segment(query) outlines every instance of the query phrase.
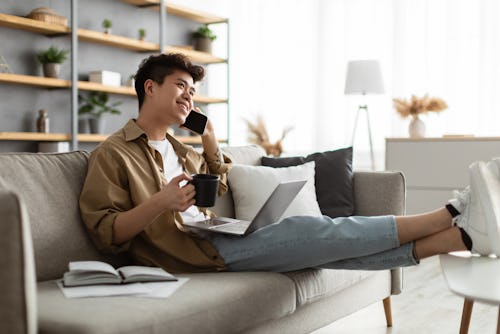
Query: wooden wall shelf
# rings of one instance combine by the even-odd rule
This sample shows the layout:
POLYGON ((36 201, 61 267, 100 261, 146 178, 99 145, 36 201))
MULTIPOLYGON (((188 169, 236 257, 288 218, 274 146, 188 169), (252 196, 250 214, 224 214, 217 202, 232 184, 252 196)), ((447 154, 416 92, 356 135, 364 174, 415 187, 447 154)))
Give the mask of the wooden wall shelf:
POLYGON ((71 82, 67 80, 34 76, 16 74, 6 73, 0 73, 0 82, 27 85, 38 87, 55 88, 67 88, 71 87, 71 82))
POLYGON ((0 13, 0 26, 28 31, 41 34, 50 36, 64 34, 69 34, 72 30, 68 27, 64 26, 55 24, 47 23, 40 21, 17 16, 0 13))
POLYGON ((226 59, 219 57, 214 56, 208 53, 194 50, 181 46, 167 46, 165 52, 171 52, 182 53, 190 57, 192 61, 204 64, 226 63, 226 59))
MULTIPOLYGON (((206 24, 227 22, 227 19, 210 14, 200 11, 191 9, 177 4, 166 3, 166 9, 167 13, 173 15, 200 23, 206 24)), ((160 4, 160 0, 122 0, 122 1, 136 6, 143 7, 151 7, 158 10, 160 4)))
POLYGON ((71 137, 67 134, 53 133, 47 133, 25 132, 0 132, 0 140, 23 141, 69 141, 71 137))
MULTIPOLYGON (((42 142, 65 141, 71 141, 71 135, 62 133, 48 133, 26 132, 0 132, 0 141, 33 141, 42 142)), ((82 142, 93 143, 102 142, 110 135, 106 134, 78 134, 78 141, 82 142)), ((180 136, 175 138, 186 144, 193 145, 202 145, 201 138, 198 136, 180 136)), ((219 139, 218 141, 222 143, 227 142, 225 139, 219 139)))
POLYGON ((78 29, 78 36, 79 40, 115 47, 118 47, 134 51, 149 52, 155 52, 159 50, 159 44, 149 42, 131 38, 115 35, 84 29, 78 29))
MULTIPOLYGON (((26 132, 0 132, 0 140, 5 141, 37 141, 41 142, 64 141, 71 141, 71 135, 62 133, 48 133, 26 132)), ((109 135, 93 134, 78 134, 78 140, 81 142, 100 142, 105 140, 109 135)))
POLYGON ((105 92, 113 94, 127 95, 132 96, 136 96, 135 89, 131 87, 123 86, 113 86, 103 85, 98 83, 86 81, 78 81, 78 87, 80 90, 91 91, 96 91, 105 92))
MULTIPOLYGON (((0 73, 0 82, 33 86, 37 87, 54 88, 71 88, 71 82, 67 80, 24 75, 5 73, 0 73)), ((78 89, 86 91, 98 91, 121 95, 136 96, 135 90, 133 87, 123 86, 117 87, 104 85, 97 83, 86 81, 78 81, 78 89)), ((204 104, 219 103, 226 103, 228 99, 221 98, 217 98, 201 95, 195 95, 194 100, 195 102, 204 104)))

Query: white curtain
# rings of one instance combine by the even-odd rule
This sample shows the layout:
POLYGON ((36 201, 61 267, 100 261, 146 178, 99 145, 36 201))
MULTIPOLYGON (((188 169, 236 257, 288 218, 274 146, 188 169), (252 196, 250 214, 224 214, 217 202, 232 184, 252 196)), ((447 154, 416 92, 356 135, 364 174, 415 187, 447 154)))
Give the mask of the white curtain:
MULTIPOLYGON (((377 168, 383 168, 384 137, 406 137, 408 120, 401 120, 392 107, 392 97, 409 98, 412 94, 437 96, 444 99, 449 107, 445 112, 424 115, 428 136, 441 136, 445 134, 470 134, 486 136, 500 136, 500 110, 496 96, 500 88, 500 3, 496 0, 234 0, 230 3, 231 29, 230 53, 231 57, 231 138, 233 144, 246 144, 247 130, 243 118, 253 119, 259 114, 263 115, 272 139, 277 139, 287 125, 295 126, 284 142, 285 151, 302 152, 330 149, 350 145, 355 114, 359 103, 368 104, 377 158, 377 168), (379 59, 387 93, 381 96, 347 96, 343 94, 347 61, 356 59, 379 59)), ((361 117, 355 143, 359 165, 368 166, 363 159, 367 158, 368 142, 365 120, 361 117)))

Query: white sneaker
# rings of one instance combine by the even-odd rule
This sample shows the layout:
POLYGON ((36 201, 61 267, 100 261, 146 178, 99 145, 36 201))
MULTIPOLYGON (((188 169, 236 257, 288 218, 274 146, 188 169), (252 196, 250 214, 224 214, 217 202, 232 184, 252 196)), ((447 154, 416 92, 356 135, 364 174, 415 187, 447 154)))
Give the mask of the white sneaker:
MULTIPOLYGON (((467 207, 470 201, 470 187, 468 186, 461 191, 455 189, 452 193, 453 198, 448 201, 460 214, 452 219, 452 226, 456 225, 462 227, 462 225, 466 224, 467 216, 468 216, 467 207), (461 221, 464 220, 464 222, 461 221)), ((487 162, 487 168, 491 170, 500 181, 500 156, 487 162)), ((479 219, 479 215, 477 218, 479 219)))
POLYGON ((473 243, 471 251, 483 255, 488 255, 492 252, 489 239, 482 207, 478 199, 477 190, 477 186, 471 182, 468 194, 469 195, 468 202, 463 212, 459 216, 455 217, 457 226, 465 230, 472 240, 473 243))
POLYGON ((456 225, 460 226, 462 225, 461 221, 466 218, 466 213, 467 207, 470 201, 470 187, 468 186, 461 191, 455 190, 453 192, 453 198, 447 202, 454 207, 460 214, 452 219, 452 226, 456 225))
MULTIPOLYGON (((473 241, 473 250, 476 249, 480 254, 487 255, 492 253, 496 255, 500 255, 500 180, 492 169, 492 165, 484 162, 477 162, 470 165, 471 185, 471 190, 475 188, 475 192, 471 193, 471 201, 475 193, 480 206, 483 210, 484 222, 476 222, 469 219, 469 230, 481 230, 481 237, 486 233, 489 241, 478 239, 478 246, 475 245, 476 241, 473 236, 469 234, 473 241)), ((470 232, 466 230, 468 234, 470 232)), ((472 210, 472 200, 471 205, 472 210)))

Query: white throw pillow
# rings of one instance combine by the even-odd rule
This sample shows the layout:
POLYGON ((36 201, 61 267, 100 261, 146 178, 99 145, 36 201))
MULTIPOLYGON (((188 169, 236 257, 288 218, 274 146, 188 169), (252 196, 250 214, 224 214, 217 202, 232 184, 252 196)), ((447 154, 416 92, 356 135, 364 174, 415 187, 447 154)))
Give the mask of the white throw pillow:
POLYGON ((263 166, 233 165, 228 178, 230 188, 232 192, 235 206, 235 214, 237 219, 251 220, 255 217, 257 213, 279 183, 284 181, 307 180, 307 182, 284 213, 280 219, 281 220, 287 217, 303 215, 318 216, 322 215, 317 201, 315 187, 315 162, 311 162, 297 166, 280 168, 276 168, 263 166))

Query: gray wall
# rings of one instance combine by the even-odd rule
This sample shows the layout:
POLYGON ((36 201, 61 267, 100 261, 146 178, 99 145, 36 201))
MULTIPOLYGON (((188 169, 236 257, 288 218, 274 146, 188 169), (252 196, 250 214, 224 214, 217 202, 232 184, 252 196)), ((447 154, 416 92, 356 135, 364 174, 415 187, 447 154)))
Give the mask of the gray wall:
MULTIPOLYGON (((35 123, 38 109, 48 109, 50 121, 50 132, 70 133, 70 89, 48 89, 19 85, 0 83, 0 131, 35 131, 35 123)), ((139 28, 145 28, 147 33, 146 41, 158 43, 159 33, 159 12, 151 9, 134 7, 118 0, 78 0, 78 19, 80 28, 98 31, 103 31, 101 24, 105 17, 113 21, 112 34, 136 38, 139 28)), ((5 59, 14 73, 29 75, 41 75, 41 66, 35 61, 35 52, 47 48, 52 44, 70 50, 70 36, 49 37, 16 29, 0 27, 0 53, 5 59)), ((79 80, 88 80, 88 71, 107 70, 121 73, 123 86, 130 75, 136 72, 139 62, 150 54, 79 41, 78 46, 78 70, 79 80)), ((46 1, 38 0, 0 0, 0 12, 11 15, 26 16, 32 9, 40 7, 50 7, 70 20, 70 0, 60 0, 46 1)), ((191 34, 200 24, 172 16, 167 16, 166 43, 172 45, 192 45, 191 34)), ((137 115, 137 97, 110 94, 111 101, 121 101, 121 115, 111 115, 107 117, 106 133, 110 133, 118 129, 129 119, 137 115)), ((29 142, 14 142, 0 141, 0 152, 15 151, 37 151, 37 143, 29 142)), ((70 63, 69 59, 61 67, 61 78, 71 80, 70 63)), ((90 150, 95 145, 80 143, 80 149, 90 150)))

